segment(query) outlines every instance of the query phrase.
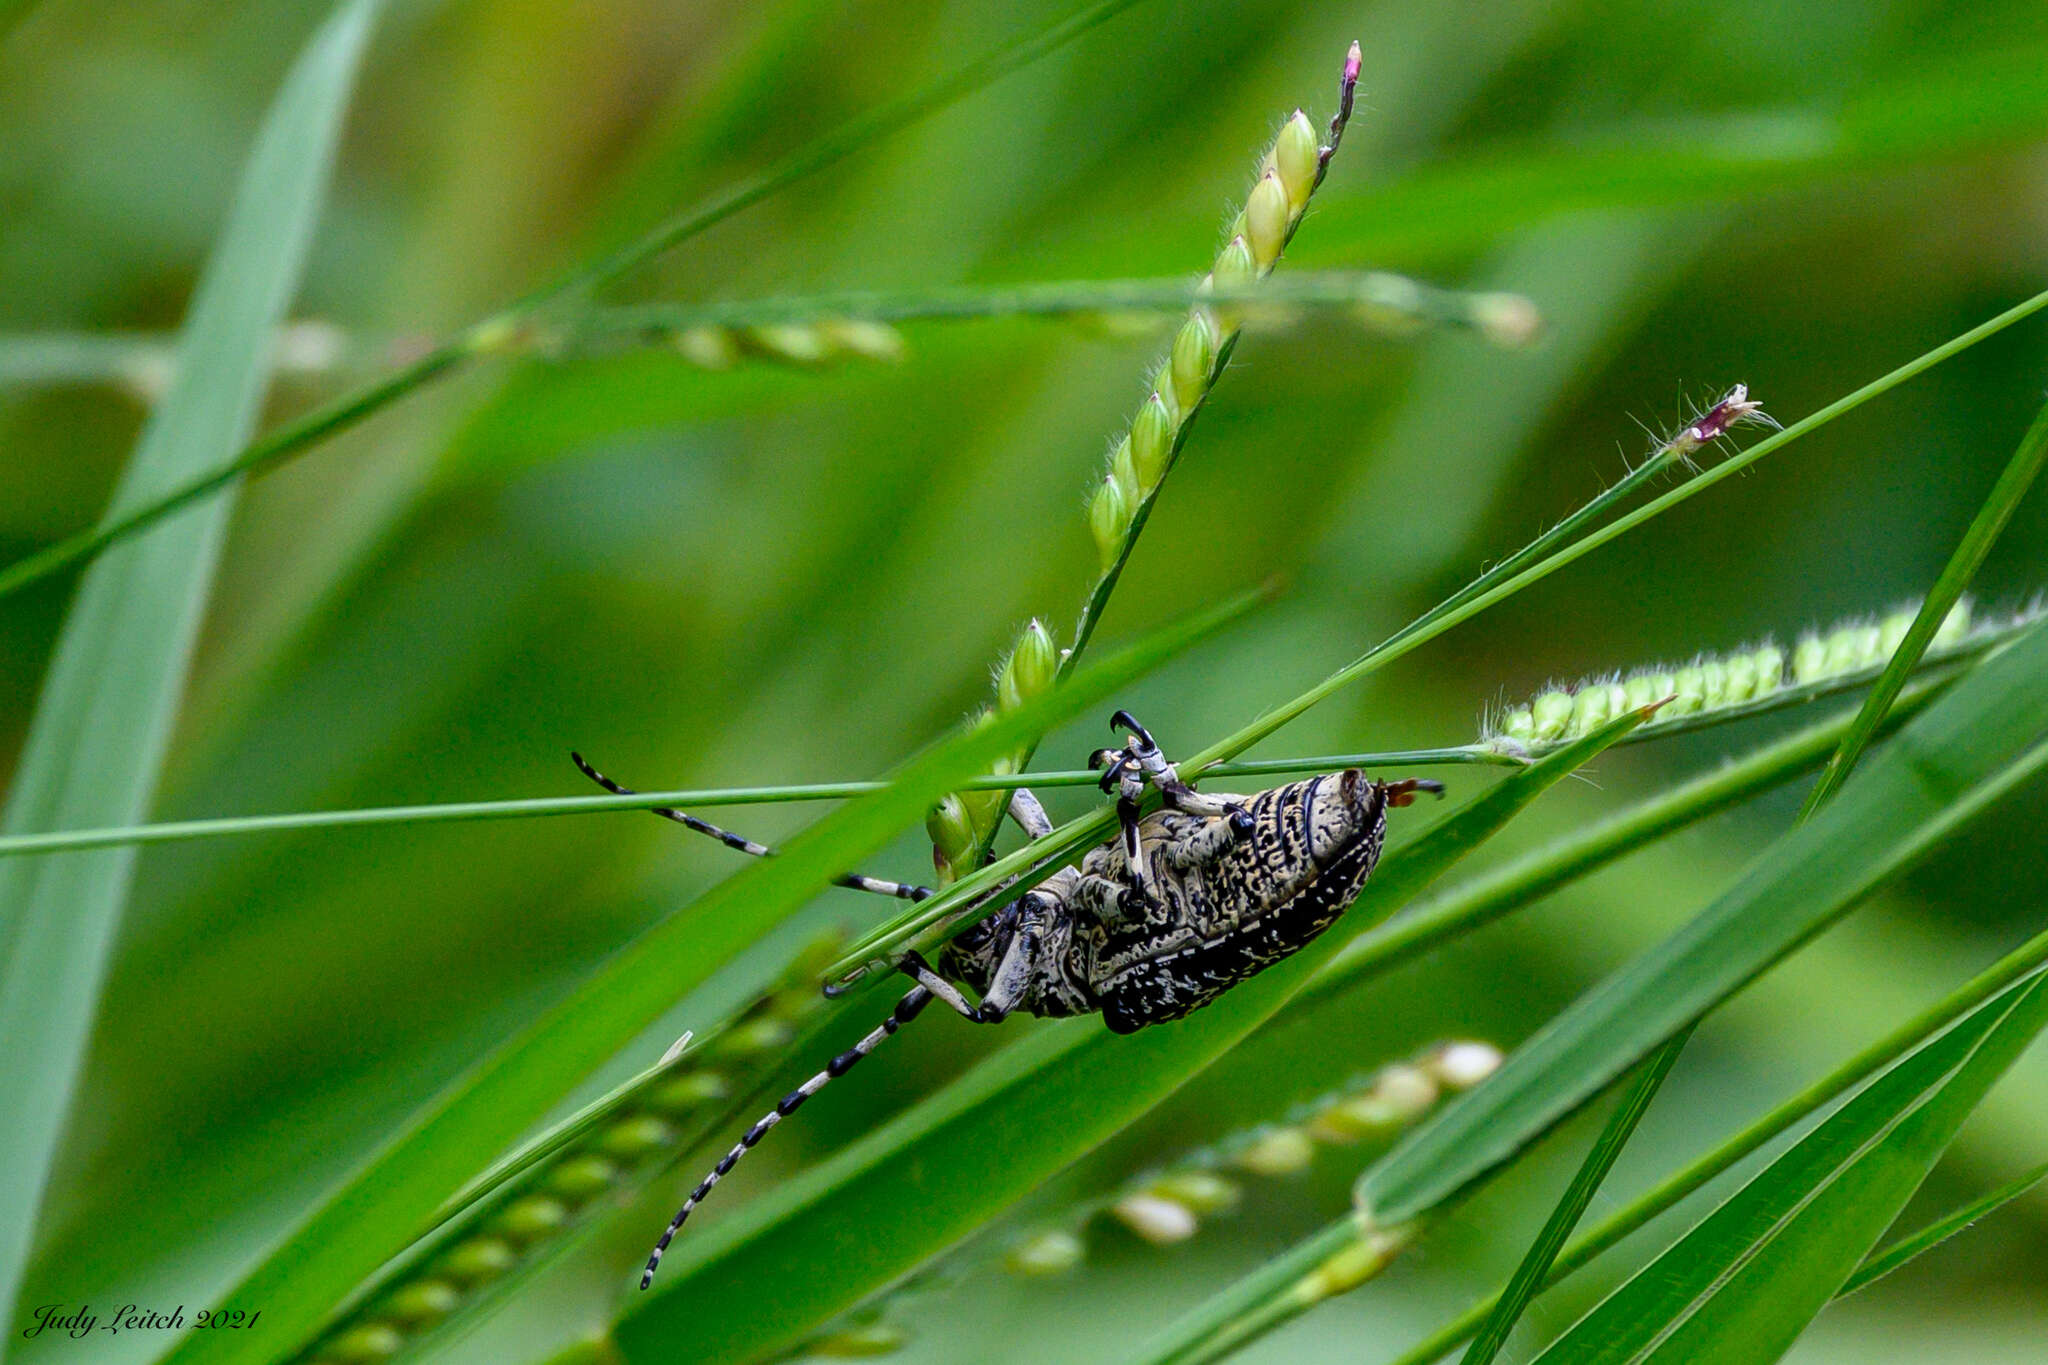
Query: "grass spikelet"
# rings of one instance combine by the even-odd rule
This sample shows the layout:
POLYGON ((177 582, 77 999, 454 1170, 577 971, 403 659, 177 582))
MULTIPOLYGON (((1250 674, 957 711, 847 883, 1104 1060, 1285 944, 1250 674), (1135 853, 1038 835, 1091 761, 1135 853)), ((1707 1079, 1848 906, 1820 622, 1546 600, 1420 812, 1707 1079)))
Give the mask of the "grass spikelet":
MULTIPOLYGON (((1724 654, 1702 654, 1681 665, 1658 664, 1549 687, 1528 701, 1504 709, 1483 723, 1480 748, 1523 759, 1584 736, 1622 711, 1669 696, 1670 702, 1642 727, 1641 734, 1798 701, 1869 681, 1881 670, 1914 618, 1917 604, 1908 604, 1877 618, 1859 618, 1801 634, 1789 652, 1771 640, 1724 654)), ((1991 617, 1979 615, 1966 598, 1947 615, 1925 658, 1931 663, 1983 650, 2042 616, 2041 604, 1991 617)))

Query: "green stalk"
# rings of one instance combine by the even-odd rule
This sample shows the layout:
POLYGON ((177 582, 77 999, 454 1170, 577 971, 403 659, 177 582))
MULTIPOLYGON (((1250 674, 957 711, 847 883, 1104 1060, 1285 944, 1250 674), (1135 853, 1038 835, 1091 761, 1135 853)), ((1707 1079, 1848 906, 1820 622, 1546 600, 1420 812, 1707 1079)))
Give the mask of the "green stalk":
POLYGON ((1554 1264, 1561 1249, 1643 1117, 1693 1030, 1688 1026, 1640 1065, 1637 1076, 1615 1107, 1578 1170, 1475 1337, 1464 1358, 1465 1365, 1490 1365, 1554 1264))
POLYGON ((249 444, 227 462, 183 482, 159 496, 0 569, 0 597, 99 553, 107 546, 228 485, 241 475, 260 473, 308 449, 481 354, 495 353, 514 341, 542 307, 568 294, 593 291, 613 282, 675 246, 874 142, 912 125, 1091 30, 1135 4, 1137 0, 1099 0, 1096 4, 992 51, 898 99, 858 117, 695 210, 678 215, 617 250, 573 270, 437 344, 400 369, 249 444))

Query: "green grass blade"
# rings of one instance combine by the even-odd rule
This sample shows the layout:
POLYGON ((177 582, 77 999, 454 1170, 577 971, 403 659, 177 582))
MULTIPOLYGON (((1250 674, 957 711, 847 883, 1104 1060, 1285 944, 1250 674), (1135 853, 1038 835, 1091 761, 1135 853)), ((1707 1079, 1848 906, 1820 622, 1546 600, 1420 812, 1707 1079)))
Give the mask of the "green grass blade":
POLYGON ((616 1053, 682 995, 848 867, 854 866, 920 817, 927 803, 1025 740, 1102 702, 1142 673, 1216 632, 1261 599, 1248 596, 1174 627, 1074 674, 1065 684, 989 725, 958 735, 905 765, 886 789, 847 805, 789 843, 778 858, 758 860, 629 944, 558 1005, 482 1060, 301 1221, 232 1295, 238 1301, 264 1304, 262 1328, 235 1333, 192 1333, 168 1357, 184 1365, 260 1362, 301 1343, 351 1291, 426 1228, 442 1202, 604 1060, 616 1053))
POLYGON ((1961 597, 2048 458, 2048 405, 2043 406, 1927 595, 1908 630, 1801 809, 1801 819, 1807 818, 1832 796, 1853 767, 1951 609, 1961 597))
POLYGON ((1840 1298, 1855 1293, 1939 1246, 2001 1208, 2029 1193, 2048 1179, 2048 1163, 2043 1163, 2010 1182, 1930 1223, 1918 1231, 1900 1238, 1869 1257, 1842 1286, 1835 1297, 1840 1298))
POLYGON ((2048 1022, 2048 983, 2036 980, 1988 1003, 1946 1035, 1899 1064, 1742 1188, 1672 1247, 1603 1301, 1539 1358, 1555 1365, 1651 1365, 1735 1365, 1778 1358, 1842 1286, 1989 1089, 2048 1022))
POLYGON ((700 232, 944 108, 1003 75, 1025 66, 1131 7, 1137 0, 1103 0, 1002 46, 885 105, 856 118, 701 207, 675 217, 615 251, 562 276, 496 314, 439 343, 412 362, 246 446, 226 462, 187 473, 180 481, 94 527, 59 541, 0 570, 0 598, 92 556, 167 515, 211 495, 246 474, 264 471, 309 449, 481 354, 494 353, 517 340, 526 319, 542 305, 560 296, 609 283, 700 232))
POLYGON ((2037 627, 1974 671, 1905 728, 1821 814, 1779 840, 1726 892, 1684 928, 1583 997, 1516 1053, 1489 1083, 1459 1098, 1363 1175, 1355 1193, 1383 1224, 1404 1222, 1437 1206, 1508 1160, 1668 1038, 1832 922, 2027 776, 2043 756, 2027 747, 2048 728, 2048 630, 2037 627))
MULTIPOLYGON (((2018 948, 1799 1091, 1576 1237, 1561 1253, 1546 1281, 1553 1284, 1583 1267, 1785 1133, 1920 1047, 1995 995, 2042 972, 2048 964, 2048 932, 2018 948)), ((1396 1358, 1390 1365, 1430 1365, 1471 1334, 1491 1310, 1493 1298, 1481 1300, 1396 1358)))
POLYGON ((1043 1025, 942 1091, 822 1163, 724 1218, 693 1227, 672 1248, 652 1295, 636 1297, 613 1334, 625 1362, 750 1358, 795 1339, 968 1231, 1147 1110, 1278 1012, 1346 941, 1383 919, 1536 798, 1642 720, 1633 712, 1558 755, 1509 776, 1414 841, 1390 852, 1352 909, 1310 947, 1237 987, 1185 1020, 1121 1038, 1090 1018, 1043 1025), (819 1257, 819 1247, 857 1246, 859 1255, 819 1257))
MULTIPOLYGON (((315 34, 281 86, 243 170, 230 213, 196 290, 181 337, 179 375, 147 424, 111 504, 111 519, 150 503, 245 440, 254 425, 267 380, 273 331, 292 300, 319 213, 352 80, 370 30, 374 0, 346 0, 315 34)), ((63 629, 6 807, 6 831, 138 820, 150 807, 232 504, 224 499, 124 548, 85 576, 63 629)), ((64 1125, 137 855, 126 848, 72 858, 16 861, 0 869, 0 1052, 9 1059, 9 1118, 0 1128, 0 1320, 9 1322, 53 1157, 64 1125)))
POLYGON ((1643 1117, 1690 1036, 1689 1028, 1663 1045, 1642 1064, 1637 1077, 1624 1092, 1566 1190, 1509 1281, 1508 1287, 1476 1334, 1463 1359, 1465 1365, 1488 1365, 1498 1355, 1514 1326, 1548 1276, 1555 1259, 1643 1117))

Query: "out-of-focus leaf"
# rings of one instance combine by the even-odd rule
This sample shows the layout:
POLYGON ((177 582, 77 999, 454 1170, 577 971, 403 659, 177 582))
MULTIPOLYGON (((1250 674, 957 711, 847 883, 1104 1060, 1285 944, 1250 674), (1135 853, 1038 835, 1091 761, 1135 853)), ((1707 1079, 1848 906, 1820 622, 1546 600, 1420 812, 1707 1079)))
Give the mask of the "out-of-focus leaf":
MULTIPOLYGON (((354 74, 371 28, 376 0, 346 0, 312 39, 283 83, 244 169, 232 208, 194 296, 179 342, 176 378, 145 429, 106 515, 111 521, 150 503, 248 439, 269 375, 272 334, 293 298, 319 213, 354 74)), ((104 559, 85 575, 60 638, 6 808, 4 830, 17 833, 142 819, 153 797, 233 502, 226 497, 183 513, 104 559)), ((64 1127, 137 854, 126 848, 11 863, 0 869, 0 1054, 8 1057, 8 1118, 0 1127, 0 1321, 9 1321, 55 1151, 64 1127)))

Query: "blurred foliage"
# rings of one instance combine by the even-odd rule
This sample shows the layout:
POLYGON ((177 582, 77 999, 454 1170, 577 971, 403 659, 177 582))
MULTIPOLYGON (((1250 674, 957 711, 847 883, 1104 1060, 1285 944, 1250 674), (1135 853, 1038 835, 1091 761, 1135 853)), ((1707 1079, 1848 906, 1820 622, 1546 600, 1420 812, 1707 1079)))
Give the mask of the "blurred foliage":
MULTIPOLYGON (((687 245, 612 300, 642 302, 1191 272, 1290 101, 1327 98, 1332 59, 1356 36, 1367 53, 1359 114, 1288 260, 1304 268, 1375 268, 1534 297, 1548 324, 1540 346, 1505 356, 1458 332, 1393 344, 1328 317, 1248 336, 1207 406, 1102 626, 1113 644, 1281 571, 1284 601, 1133 689, 1124 702, 1185 752, 1295 692, 1577 505, 1701 403, 1737 381, 1789 421, 2039 288, 2048 266, 2048 10, 2026 3, 1222 4, 1141 5, 1077 43, 687 245)), ((663 351, 489 367, 429 391, 246 490, 156 808, 160 818, 576 792, 572 745, 639 786, 861 778, 884 770, 985 699, 989 665, 1033 613, 1065 625, 1096 565, 1080 503, 1165 341, 1024 318, 980 325, 905 323, 900 364, 707 372, 663 351)), ((637 932, 734 869, 729 852, 642 817, 314 832, 145 850, 24 1301, 204 1301, 426 1098, 637 932)), ((435 335, 1061 8, 987 3, 393 3, 370 51, 298 313, 368 337, 435 335)), ((1262 746, 1270 755, 1466 741, 1486 708, 1570 678, 1885 608, 1927 589, 2039 402, 2046 345, 2037 322, 1997 338, 1464 627, 1262 746)), ((157 330, 178 324, 263 109, 326 4, 40 2, 0 22, 0 332, 157 330)), ((1352 1074, 1451 1034, 1518 1041, 1604 972, 1703 906, 1797 805, 1791 792, 1645 851, 1526 915, 1402 969, 1356 1009, 1280 1019, 1085 1163, 1112 1174, 1279 1114, 1352 1074)), ((1635 1187, 2039 925, 2042 792, 2025 793, 1707 1022, 1611 1187, 1635 1187)), ((1235 1233, 1160 1254, 1107 1247, 1058 1287, 993 1279, 923 1305, 914 1359, 1080 1360, 1160 1323, 1341 1209, 1350 1172, 1325 1168, 1244 1202, 1235 1233)), ((2048 1325, 2048 1206, 2039 1195, 1826 1314, 1793 1359, 2033 1360, 2048 1325)), ((1579 1123, 1518 1182, 1483 1191, 1382 1282, 1300 1320, 1247 1359, 1383 1358, 1511 1268, 1591 1129, 1579 1123)), ((97 518, 145 416, 128 392, 82 384, 0 390, 0 557, 10 561, 97 518)), ((893 1114, 1001 1041, 943 1019, 915 1031, 777 1137, 733 1183, 756 1191, 893 1114)), ((663 1187, 458 1348, 461 1359, 504 1361, 595 1328, 676 1198, 663 1187)), ((822 924, 869 925, 887 910, 833 891, 690 997, 577 1099, 593 1096, 759 991, 822 924)), ((2038 1161, 2048 1070, 2033 1055, 1994 1092, 1922 1199, 1941 1208, 2038 1161)), ((1532 812, 1503 855, 1743 746, 1731 731, 1618 751, 1532 812)), ((74 578, 0 602, 0 752, 14 761, 74 578)), ((1995 606, 2044 587, 2048 499, 2025 502, 1975 586, 1995 606)), ((1600 1274, 1539 1301, 1525 1332, 1556 1329, 1592 1300, 1600 1274)), ((1044 761, 1068 767, 1100 739, 1098 717, 1048 738, 1044 761)), ((762 806, 743 828, 774 842, 816 814, 762 806)), ((912 830, 871 870, 916 877, 928 852, 912 830)), ((162 1343, 125 1333, 95 1358, 140 1361, 162 1343)), ((272 394, 275 419, 322 392, 302 377, 272 394)))

